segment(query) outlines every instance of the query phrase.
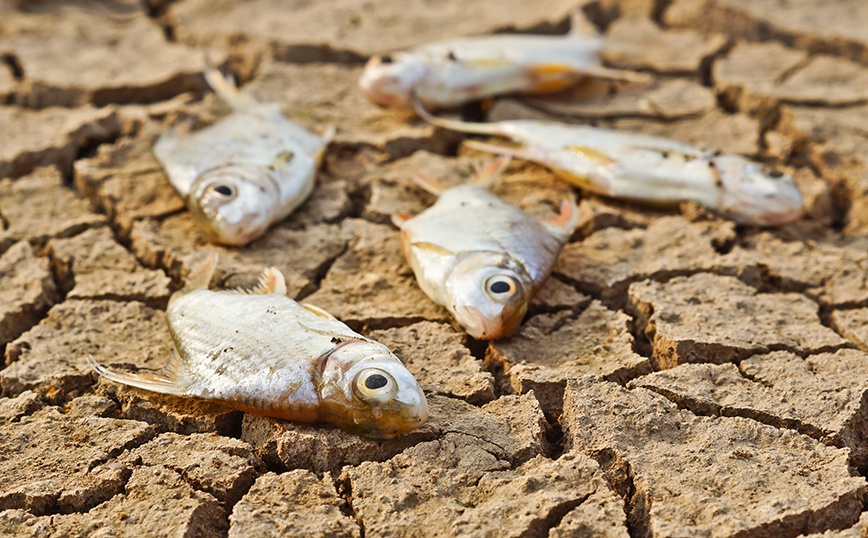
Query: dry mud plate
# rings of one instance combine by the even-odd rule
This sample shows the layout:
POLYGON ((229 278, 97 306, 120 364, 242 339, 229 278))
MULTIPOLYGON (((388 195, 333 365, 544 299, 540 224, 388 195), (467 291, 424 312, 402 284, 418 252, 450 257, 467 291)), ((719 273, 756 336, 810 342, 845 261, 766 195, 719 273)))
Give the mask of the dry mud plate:
MULTIPOLYGON (((0 3, 0 536, 343 537, 465 536, 503 538, 632 537, 862 537, 868 531, 868 242, 868 4, 863 0, 595 0, 506 0, 154 1, 23 0, 0 3), (408 113, 380 108, 366 101, 355 85, 367 57, 443 37, 504 32, 565 33, 577 7, 611 40, 604 56, 608 66, 647 73, 648 84, 593 81, 545 100, 510 96, 460 111, 472 119, 546 118, 650 133, 752 157, 793 174, 805 198, 804 217, 777 230, 738 226, 699 207, 653 208, 579 193, 581 222, 514 337, 489 343, 471 339, 422 293, 403 257, 392 213, 418 213, 434 201, 411 182, 414 173, 460 182, 483 156, 461 145, 462 136, 432 128, 408 113), (149 393, 96 378, 86 357, 120 368, 159 370, 172 352, 163 310, 196 261, 209 251, 221 254, 212 288, 250 286, 265 265, 285 273, 289 295, 324 308, 357 330, 390 346, 420 382, 429 401, 430 419, 423 428, 380 443, 327 426, 294 424, 203 402, 149 393), (311 128, 338 127, 312 196, 302 208, 247 248, 231 249, 208 245, 150 151, 158 135, 187 117, 204 126, 229 112, 207 89, 201 74, 204 49, 260 100, 283 102, 288 115, 311 128)), ((545 197, 569 187, 538 166, 516 161, 493 187, 499 195, 540 215, 552 210, 545 197)))

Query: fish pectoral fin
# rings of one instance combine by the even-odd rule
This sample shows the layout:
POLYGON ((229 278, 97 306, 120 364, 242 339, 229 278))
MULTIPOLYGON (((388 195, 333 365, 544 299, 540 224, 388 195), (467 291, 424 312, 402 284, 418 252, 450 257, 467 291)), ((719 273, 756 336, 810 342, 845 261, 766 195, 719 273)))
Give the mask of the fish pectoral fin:
POLYGON ((559 214, 557 216, 541 221, 549 230, 557 235, 571 234, 579 222, 579 213, 575 198, 572 192, 569 192, 567 198, 561 202, 559 214))
POLYGON ((325 310, 319 307, 306 303, 301 303, 301 305, 309 311, 319 316, 333 320, 337 320, 334 316, 325 310))
POLYGON ((230 291, 252 295, 261 294, 278 294, 285 295, 287 291, 285 279, 280 270, 274 267, 265 268, 256 286, 252 288, 248 289, 237 288, 230 291))
POLYGON ((414 242, 410 244, 410 248, 416 248, 421 249, 427 251, 431 253, 442 255, 450 255, 455 254, 449 250, 444 247, 428 242, 414 242))
POLYGON ((391 220, 394 225, 400 229, 402 226, 402 224, 415 217, 414 215, 410 215, 403 213, 397 213, 391 215, 391 220))
POLYGON ((174 380, 163 374, 145 373, 131 373, 119 372, 100 365, 92 356, 88 356, 87 362, 99 375, 112 381, 142 389, 172 395, 186 395, 186 388, 177 384, 174 380))
POLYGON ((317 133, 322 141, 324 145, 328 145, 333 140, 336 135, 336 127, 333 125, 328 125, 324 127, 317 133))

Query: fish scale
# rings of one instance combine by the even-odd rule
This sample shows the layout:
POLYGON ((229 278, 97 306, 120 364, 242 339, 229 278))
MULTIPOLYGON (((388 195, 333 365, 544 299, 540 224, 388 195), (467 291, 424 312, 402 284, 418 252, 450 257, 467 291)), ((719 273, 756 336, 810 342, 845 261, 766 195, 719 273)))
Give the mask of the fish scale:
POLYGON ((282 274, 274 268, 265 271, 259 285, 251 290, 211 291, 206 288, 216 264, 216 257, 196 272, 193 280, 172 296, 166 314, 169 330, 175 345, 172 358, 162 374, 137 374, 120 372, 99 365, 91 358, 90 363, 99 374, 111 380, 147 390, 217 401, 248 412, 303 422, 327 422, 373 438, 384 439, 421 426, 427 419, 427 405, 424 394, 414 378, 388 348, 357 333, 321 309, 298 303, 285 295, 286 287, 282 274))

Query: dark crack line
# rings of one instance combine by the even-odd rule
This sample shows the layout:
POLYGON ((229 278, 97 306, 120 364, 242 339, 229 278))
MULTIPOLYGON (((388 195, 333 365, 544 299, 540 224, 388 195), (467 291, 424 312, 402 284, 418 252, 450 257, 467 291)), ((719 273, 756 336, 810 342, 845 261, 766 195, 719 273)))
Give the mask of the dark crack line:
POLYGON ((365 538, 365 528, 364 521, 359 513, 355 509, 352 502, 352 478, 347 474, 346 477, 337 477, 333 478, 333 482, 335 489, 344 502, 339 508, 342 514, 346 516, 354 519, 360 530, 360 538, 365 538))

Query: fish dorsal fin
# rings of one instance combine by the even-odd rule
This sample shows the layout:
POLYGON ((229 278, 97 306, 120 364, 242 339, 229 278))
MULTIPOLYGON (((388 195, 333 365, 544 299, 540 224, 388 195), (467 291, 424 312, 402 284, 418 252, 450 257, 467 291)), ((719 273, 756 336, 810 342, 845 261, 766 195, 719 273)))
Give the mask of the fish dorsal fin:
POLYGON ((502 155, 496 159, 483 165, 477 167, 477 173, 469 183, 472 184, 482 185, 487 187, 491 186, 494 182, 505 170, 513 158, 509 155, 502 155))
POLYGON ((225 76, 217 69, 211 65, 206 57, 203 75, 210 88, 225 102, 234 110, 244 110, 259 103, 252 97, 239 91, 234 79, 231 75, 225 76))
POLYGON ((414 242, 409 245, 413 248, 421 249, 435 254, 442 255, 450 255, 455 254, 449 250, 444 247, 428 242, 414 242))
POLYGON ((167 368, 172 367, 172 377, 163 373, 126 373, 113 370, 99 364, 92 356, 88 356, 87 362, 99 375, 115 382, 146 390, 173 395, 185 395, 188 389, 178 383, 177 370, 180 362, 175 352, 167 368))
POLYGON ((191 292, 201 289, 207 289, 216 268, 219 257, 217 253, 213 252, 202 261, 192 262, 186 279, 184 287, 174 293, 170 299, 169 304, 176 299, 191 292))
POLYGON ((599 31, 595 25, 588 18, 584 12, 580 7, 575 7, 569 12, 570 28, 567 34, 571 36, 590 37, 599 37, 600 35, 599 31))
POLYGON ((237 288, 230 291, 251 295, 266 294, 275 294, 286 295, 287 291, 285 279, 280 270, 274 267, 265 268, 256 286, 249 289, 237 288))
POLYGON ((325 310, 319 307, 306 303, 301 303, 301 305, 309 311, 319 316, 333 320, 337 320, 334 316, 325 310))
POLYGON ((333 331, 322 330, 310 327, 301 322, 297 322, 299 326, 308 331, 328 337, 332 339, 337 343, 342 343, 348 341, 355 340, 375 343, 376 342, 361 335, 355 334, 349 335, 343 334, 333 331))

